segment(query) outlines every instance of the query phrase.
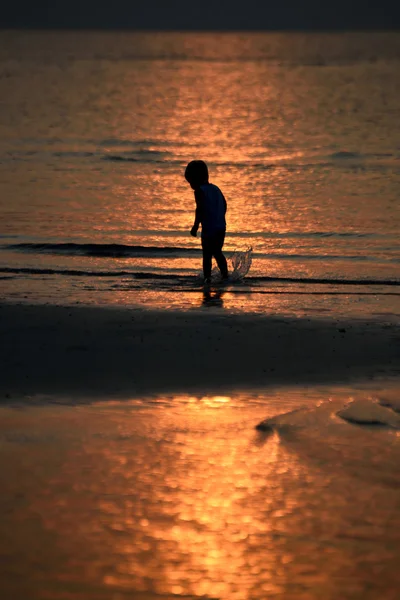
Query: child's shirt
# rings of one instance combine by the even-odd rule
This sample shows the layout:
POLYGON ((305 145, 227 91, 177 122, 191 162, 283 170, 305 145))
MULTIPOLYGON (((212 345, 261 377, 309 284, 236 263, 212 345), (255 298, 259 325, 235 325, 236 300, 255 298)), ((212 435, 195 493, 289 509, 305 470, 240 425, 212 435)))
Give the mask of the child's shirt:
POLYGON ((215 184, 207 183, 200 186, 200 187, 195 193, 196 204, 199 211, 200 220, 202 225, 202 235, 211 235, 219 231, 225 231, 226 225, 225 215, 227 206, 226 201, 220 189, 215 184))

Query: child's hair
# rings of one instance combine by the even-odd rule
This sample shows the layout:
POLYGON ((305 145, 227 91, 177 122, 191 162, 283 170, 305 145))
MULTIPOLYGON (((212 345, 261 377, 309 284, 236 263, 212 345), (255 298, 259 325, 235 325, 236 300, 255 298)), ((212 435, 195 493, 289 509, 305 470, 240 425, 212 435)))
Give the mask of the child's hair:
POLYGON ((208 172, 208 168, 205 162, 201 160, 192 160, 187 166, 185 170, 185 179, 192 185, 198 186, 208 182, 209 176, 208 172))

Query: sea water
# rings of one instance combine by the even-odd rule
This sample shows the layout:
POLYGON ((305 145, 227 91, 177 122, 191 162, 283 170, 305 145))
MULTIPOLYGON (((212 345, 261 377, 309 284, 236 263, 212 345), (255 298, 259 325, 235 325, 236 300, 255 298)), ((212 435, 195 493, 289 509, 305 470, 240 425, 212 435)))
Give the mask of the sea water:
POLYGON ((183 176, 186 163, 198 157, 208 162, 211 181, 220 186, 228 201, 226 251, 229 263, 233 254, 252 246, 252 267, 245 279, 223 289, 223 307, 232 309, 307 314, 398 316, 400 274, 399 209, 400 169, 400 39, 396 33, 226 33, 32 32, 8 31, 0 34, 1 136, 0 140, 1 220, 0 257, 2 299, 34 302, 136 305, 191 308, 202 305, 200 241, 188 235, 194 218, 194 197, 183 176))
MULTIPOLYGON (((399 231, 400 137, 400 39, 397 33, 200 33, 14 32, 0 32, 0 206, 1 222, 0 273, 1 299, 28 303, 87 304, 252 311, 338 319, 345 315, 382 320, 389 331, 399 319, 400 255, 399 231), (196 157, 208 161, 212 181, 221 187, 228 201, 226 251, 234 276, 226 285, 213 284, 206 298, 202 287, 200 241, 189 237, 194 215, 194 197, 183 176, 186 163, 196 157)), ((139 397, 88 403, 87 398, 27 397, 18 404, 4 398, 0 423, 0 514, 0 587, 3 598, 143 599, 176 598, 351 600, 397 599, 399 586, 399 386, 376 380, 346 387, 227 390, 222 394, 139 397)))

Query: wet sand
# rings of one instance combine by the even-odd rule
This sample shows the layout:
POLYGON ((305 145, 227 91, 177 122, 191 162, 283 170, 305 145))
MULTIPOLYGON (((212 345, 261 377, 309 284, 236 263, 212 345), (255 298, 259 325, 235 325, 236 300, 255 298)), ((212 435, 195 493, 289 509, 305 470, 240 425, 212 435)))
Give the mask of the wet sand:
POLYGON ((47 394, 71 394, 87 397, 129 396, 169 392, 216 392, 279 385, 351 382, 355 380, 397 376, 400 372, 400 337, 398 327, 394 323, 273 317, 268 315, 199 311, 177 312, 81 307, 38 306, 2 304, 0 308, 0 358, 3 369, 0 385, 0 396, 47 394))
POLYGON ((355 600, 396 599, 400 582, 397 563, 400 550, 398 409, 400 396, 399 371, 399 335, 391 323, 309 320, 195 311, 178 313, 154 311, 2 304, 0 310, 1 357, 0 458, 0 597, 15 600, 156 600, 188 599, 255 600, 274 598, 285 600, 355 600), (360 423, 371 421, 371 407, 387 415, 377 429, 353 424, 355 413, 360 423), (345 408, 350 397, 356 398, 355 412, 345 408))
MULTIPOLYGON (((187 599, 256 600, 271 598, 286 600, 377 600, 397 600, 400 581, 398 558, 400 550, 399 469, 400 451, 398 429, 358 427, 335 416, 352 394, 366 399, 371 389, 297 387, 256 394, 251 392, 221 396, 179 395, 74 405, 56 405, 57 398, 42 398, 42 405, 15 404, 0 408, 0 557, 0 597, 9 600, 158 600, 187 599), (265 417, 275 420, 275 431, 257 431, 256 426, 265 417)), ((373 389, 374 394, 385 396, 389 391, 373 389)))

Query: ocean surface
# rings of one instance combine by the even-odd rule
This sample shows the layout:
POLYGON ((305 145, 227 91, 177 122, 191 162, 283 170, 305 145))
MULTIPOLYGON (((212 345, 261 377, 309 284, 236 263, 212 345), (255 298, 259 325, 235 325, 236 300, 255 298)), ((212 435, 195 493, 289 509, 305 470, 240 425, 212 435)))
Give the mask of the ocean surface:
MULTIPOLYGON (((0 44, 0 300, 31 304, 133 306, 132 319, 148 315, 142 308, 200 310, 193 316, 204 329, 204 310, 291 315, 300 319, 280 319, 288 350, 303 351, 302 329, 315 318, 335 323, 344 345, 333 345, 323 371, 332 370, 331 386, 267 386, 263 389, 234 389, 228 372, 226 389, 216 389, 213 370, 203 373, 195 334, 188 345, 187 360, 192 360, 209 392, 119 397, 120 382, 111 378, 120 357, 109 348, 127 348, 124 358, 138 358, 138 337, 119 344, 117 322, 97 311, 98 327, 112 336, 95 345, 99 332, 82 321, 83 344, 59 334, 66 325, 43 314, 41 322, 8 323, 2 314, 6 362, 17 378, 22 397, 6 391, 0 405, 0 596, 8 600, 170 600, 174 598, 220 600, 397 600, 399 593, 399 475, 400 408, 395 349, 390 365, 370 365, 369 381, 336 382, 335 367, 348 359, 347 370, 363 360, 363 342, 372 337, 368 326, 376 320, 391 349, 397 348, 400 311, 400 42, 399 33, 138 33, 1 31, 0 44), (211 181, 220 186, 228 200, 226 255, 247 273, 205 290, 202 282, 200 240, 189 237, 194 215, 194 196, 183 175, 186 164, 197 157, 208 162, 211 181), (96 387, 87 370, 86 352, 111 360, 101 375, 116 395, 98 399, 26 392, 31 372, 62 385, 61 372, 96 387), (359 349, 349 352, 345 335, 357 318, 361 318, 359 349), (50 372, 44 356, 64 356, 64 364, 50 372), (17 327, 28 330, 21 345, 17 327)), ((157 339, 153 353, 162 361, 162 347, 171 348, 182 330, 166 327, 160 312, 148 332, 138 326, 140 336, 157 339)), ((276 328, 273 339, 266 339, 265 373, 275 371, 268 359, 284 348, 276 328)), ((322 340, 313 321, 316 343, 303 346, 309 362, 319 363, 322 340)), ((247 368, 256 350, 236 341, 232 347, 247 368)), ((219 352, 222 339, 210 328, 209 349, 219 352)), ((176 363, 172 374, 178 381, 184 365, 176 363)), ((231 314, 222 326, 232 328, 231 314)))
POLYGON ((32 302, 137 305, 189 308, 203 305, 200 240, 189 237, 194 211, 193 193, 182 176, 187 162, 198 157, 208 162, 211 181, 220 186, 228 200, 226 255, 252 248, 252 266, 245 279, 225 287, 217 300, 227 308, 292 313, 399 314, 400 284, 400 36, 396 33, 169 33, 39 32, 3 31, 0 35, 0 213, 1 223, 0 256, 1 298, 32 302))

